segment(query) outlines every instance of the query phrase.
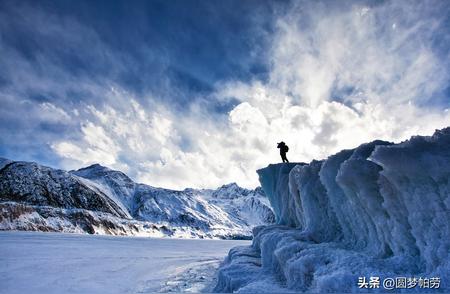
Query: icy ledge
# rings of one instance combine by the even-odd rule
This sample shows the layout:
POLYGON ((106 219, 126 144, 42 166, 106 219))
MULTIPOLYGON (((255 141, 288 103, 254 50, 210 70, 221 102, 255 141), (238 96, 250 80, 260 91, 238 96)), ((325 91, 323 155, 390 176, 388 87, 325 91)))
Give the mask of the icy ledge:
MULTIPOLYGON (((427 291, 450 292, 450 127, 436 132, 432 137, 417 136, 399 144, 377 141, 362 145, 355 149, 342 151, 323 161, 314 161, 309 164, 275 164, 258 171, 261 184, 273 207, 278 225, 254 228, 253 246, 233 248, 221 268, 215 292, 276 292, 297 291, 320 292, 358 292, 358 277, 378 276, 382 282, 384 278, 407 277, 440 277, 440 289, 421 289, 427 291)), ((364 289, 371 292, 376 289, 364 289)))

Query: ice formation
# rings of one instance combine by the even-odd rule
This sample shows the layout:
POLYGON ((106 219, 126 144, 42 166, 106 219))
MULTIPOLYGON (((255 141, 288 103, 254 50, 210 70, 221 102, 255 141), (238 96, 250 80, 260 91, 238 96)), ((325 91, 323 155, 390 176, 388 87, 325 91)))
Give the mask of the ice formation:
POLYGON ((270 201, 276 215, 277 225, 254 228, 253 246, 232 248, 220 272, 215 292, 281 292, 285 291, 332 292, 386 292, 382 285, 375 289, 359 288, 358 277, 380 277, 380 281, 390 278, 404 277, 409 278, 440 279, 439 289, 421 289, 419 284, 410 291, 450 291, 450 127, 436 132, 432 137, 417 136, 399 144, 377 141, 362 145, 355 149, 342 151, 323 161, 313 161, 309 164, 274 164, 258 171, 262 187, 270 201))

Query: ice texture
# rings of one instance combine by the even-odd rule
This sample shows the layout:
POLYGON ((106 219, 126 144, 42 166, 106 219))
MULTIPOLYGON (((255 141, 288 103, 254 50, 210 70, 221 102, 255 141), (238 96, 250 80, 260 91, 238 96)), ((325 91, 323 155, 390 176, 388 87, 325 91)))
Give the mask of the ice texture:
POLYGON ((295 206, 293 205, 295 200, 289 196, 288 190, 289 186, 289 174, 292 168, 302 163, 287 163, 285 164, 272 164, 267 168, 258 171, 262 188, 265 191, 266 195, 270 202, 274 211, 277 224, 282 224, 295 226, 298 225, 298 221, 296 217, 295 206))
POLYGON ((407 141, 397 144, 381 141, 375 141, 350 150, 344 150, 322 161, 313 161, 309 164, 274 164, 258 171, 262 187, 270 201, 276 216, 277 224, 255 228, 252 246, 233 248, 219 272, 219 279, 214 291, 223 292, 281 292, 285 291, 314 292, 351 292, 386 291, 381 284, 381 289, 359 289, 357 277, 379 276, 382 282, 384 278, 408 277, 425 278, 440 277, 440 289, 422 289, 418 286, 410 291, 450 292, 450 128, 435 131, 434 136, 416 136, 407 141))

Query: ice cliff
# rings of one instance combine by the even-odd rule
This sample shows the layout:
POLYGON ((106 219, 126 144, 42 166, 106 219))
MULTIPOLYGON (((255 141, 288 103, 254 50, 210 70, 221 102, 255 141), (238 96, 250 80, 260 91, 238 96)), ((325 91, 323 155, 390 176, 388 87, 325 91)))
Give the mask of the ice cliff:
POLYGON ((409 290, 450 292, 450 127, 436 132, 432 137, 417 136, 399 144, 377 141, 362 145, 352 150, 344 150, 322 161, 313 161, 308 164, 273 164, 258 171, 261 184, 275 212, 277 225, 254 228, 253 246, 232 249, 220 270, 216 291, 229 292, 283 292, 287 291, 332 292, 386 291, 382 284, 378 289, 359 288, 358 277, 380 277, 380 281, 389 278, 404 277, 414 279, 439 277, 440 281, 439 289, 420 289, 419 285, 409 290))

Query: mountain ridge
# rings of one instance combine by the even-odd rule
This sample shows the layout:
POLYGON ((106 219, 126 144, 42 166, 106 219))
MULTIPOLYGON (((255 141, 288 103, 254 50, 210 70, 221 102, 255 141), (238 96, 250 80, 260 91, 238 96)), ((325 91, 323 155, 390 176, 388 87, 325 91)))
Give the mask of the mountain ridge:
POLYGON ((261 189, 251 190, 240 187, 234 182, 215 189, 199 189, 187 188, 183 190, 174 190, 150 186, 135 182, 124 173, 98 164, 94 164, 77 170, 66 171, 43 166, 33 162, 15 161, 0 157, 0 230, 40 230, 121 235, 141 235, 162 237, 166 236, 192 238, 223 238, 227 239, 250 238, 253 225, 267 224, 274 221, 274 215, 261 189))

